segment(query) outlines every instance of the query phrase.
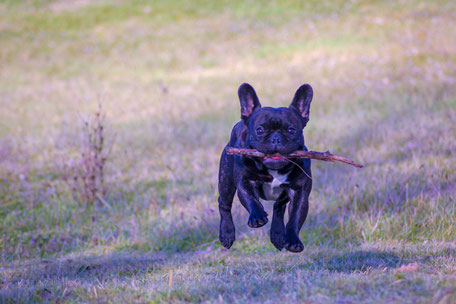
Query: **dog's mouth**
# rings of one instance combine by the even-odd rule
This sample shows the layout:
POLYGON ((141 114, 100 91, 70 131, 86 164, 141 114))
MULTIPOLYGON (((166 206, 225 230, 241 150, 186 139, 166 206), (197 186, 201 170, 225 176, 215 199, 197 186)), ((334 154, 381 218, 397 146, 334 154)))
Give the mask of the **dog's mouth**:
POLYGON ((288 159, 284 156, 274 155, 272 156, 267 156, 263 158, 263 163, 271 163, 286 162, 287 160, 288 159))
POLYGON ((285 159, 285 157, 281 156, 267 156, 263 159, 267 160, 271 160, 275 161, 285 159))
POLYGON ((282 168, 286 166, 288 163, 289 162, 286 157, 274 155, 275 156, 267 156, 263 158, 262 163, 269 169, 277 170, 282 168))
POLYGON ((262 158, 265 160, 282 160, 287 159, 290 154, 299 150, 303 150, 303 146, 302 145, 296 146, 288 146, 284 147, 276 148, 257 146, 250 145, 249 148, 251 149, 255 149, 265 154, 266 155, 262 158))
POLYGON ((289 160, 288 155, 292 153, 301 148, 301 146, 297 147, 298 148, 294 147, 290 149, 262 149, 262 147, 258 147, 248 146, 252 149, 256 149, 260 152, 264 153, 266 155, 259 159, 264 166, 269 169, 276 170, 280 169, 290 164, 291 161, 289 160))
MULTIPOLYGON (((288 155, 297 150, 294 149, 290 151, 275 151, 275 153, 273 153, 269 154, 265 153, 266 155, 262 160, 263 165, 264 165, 269 169, 277 170, 282 168, 286 166, 291 162, 288 157, 288 155)), ((300 146, 299 148, 303 149, 300 146)))

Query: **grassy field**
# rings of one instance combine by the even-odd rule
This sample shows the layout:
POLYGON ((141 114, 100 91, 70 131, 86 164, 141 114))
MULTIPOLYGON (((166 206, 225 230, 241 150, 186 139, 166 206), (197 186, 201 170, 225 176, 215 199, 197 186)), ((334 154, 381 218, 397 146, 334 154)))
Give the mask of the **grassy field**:
MULTIPOLYGON (((452 1, 212 1, 95 1, 78 0, 0 1, 0 302, 111 303, 211 302, 390 303, 456 303, 456 4, 452 1), (300 234, 306 249, 301 253, 278 252, 268 240, 269 224, 257 230, 247 227, 248 215, 236 199, 233 211, 237 232, 236 241, 229 251, 222 248, 218 240, 217 176, 219 156, 240 113, 236 90, 243 81, 254 85, 263 105, 286 106, 301 83, 310 83, 315 90, 310 121, 304 132, 308 148, 319 151, 330 150, 366 164, 362 170, 343 165, 314 161, 309 216, 300 234), (88 135, 83 123, 93 120, 100 104, 105 117, 103 135, 107 147, 113 147, 104 168, 105 193, 98 186, 94 200, 85 194, 83 184, 72 185, 71 174, 82 174, 88 135)), ((264 207, 271 215, 272 204, 264 207)))

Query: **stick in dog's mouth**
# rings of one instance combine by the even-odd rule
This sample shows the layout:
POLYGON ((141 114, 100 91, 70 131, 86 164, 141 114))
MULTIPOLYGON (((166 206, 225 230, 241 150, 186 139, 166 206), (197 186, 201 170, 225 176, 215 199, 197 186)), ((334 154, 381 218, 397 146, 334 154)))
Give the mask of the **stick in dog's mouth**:
POLYGON ((256 157, 269 158, 277 160, 283 158, 289 159, 290 158, 302 158, 315 159, 324 161, 335 162, 341 162, 358 168, 362 168, 364 166, 354 161, 341 156, 331 154, 329 151, 324 152, 310 151, 296 151, 285 156, 279 154, 267 155, 255 149, 247 149, 230 147, 226 147, 226 153, 230 155, 243 155, 252 157, 256 157))

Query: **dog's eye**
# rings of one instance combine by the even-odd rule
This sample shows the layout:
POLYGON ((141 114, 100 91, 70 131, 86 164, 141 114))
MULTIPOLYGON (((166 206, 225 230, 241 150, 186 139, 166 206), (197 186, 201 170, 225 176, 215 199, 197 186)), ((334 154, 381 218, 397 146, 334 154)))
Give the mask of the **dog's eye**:
POLYGON ((288 127, 288 133, 292 135, 296 133, 296 130, 294 128, 290 127, 289 129, 288 127))
POLYGON ((264 129, 262 127, 258 127, 256 130, 256 133, 259 135, 263 135, 264 133, 264 129))

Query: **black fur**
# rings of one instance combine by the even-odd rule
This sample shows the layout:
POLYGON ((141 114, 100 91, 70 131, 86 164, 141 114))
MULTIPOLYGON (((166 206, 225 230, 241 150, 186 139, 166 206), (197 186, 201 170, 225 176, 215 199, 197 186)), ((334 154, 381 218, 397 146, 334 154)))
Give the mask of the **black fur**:
MULTIPOLYGON (((220 240, 224 247, 230 248, 235 240, 235 230, 231 213, 233 198, 237 190, 239 200, 249 213, 248 225, 253 228, 263 227, 268 221, 268 216, 259 199, 277 198, 274 204, 270 236, 271 241, 276 248, 280 250, 284 247, 290 252, 299 252, 303 250, 303 245, 299 238, 299 232, 306 218, 308 211, 308 198, 312 187, 311 170, 311 164, 309 159, 293 159, 294 164, 283 158, 263 158, 228 155, 224 149, 221 157, 219 173, 219 210, 221 215, 220 230, 220 240), (279 176, 287 176, 286 181, 273 191, 271 182, 275 179, 272 174, 279 176), (288 223, 284 225, 284 216, 287 203, 290 203, 288 207, 289 217, 288 223), (269 193, 279 193, 275 196, 269 193)), ((304 143, 303 130, 309 119, 309 110, 313 95, 312 87, 306 83, 298 89, 289 108, 280 108, 262 107, 254 89, 248 84, 244 83, 240 87, 238 93, 241 105, 241 121, 234 126, 227 147, 248 148, 256 149, 266 154, 280 153, 286 155, 297 150, 307 150, 304 143)))

